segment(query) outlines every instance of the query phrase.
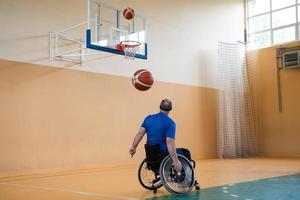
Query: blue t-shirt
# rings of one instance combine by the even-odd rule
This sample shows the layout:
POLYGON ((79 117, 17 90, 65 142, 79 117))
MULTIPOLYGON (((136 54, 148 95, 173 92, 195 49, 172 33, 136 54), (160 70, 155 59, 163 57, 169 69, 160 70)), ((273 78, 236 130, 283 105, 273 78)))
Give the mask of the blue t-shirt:
POLYGON ((176 125, 174 121, 166 114, 162 112, 156 114, 147 116, 144 120, 143 124, 140 126, 146 129, 147 137, 147 144, 150 145, 160 144, 161 151, 165 152, 169 151, 167 150, 166 139, 167 137, 175 139, 176 125))

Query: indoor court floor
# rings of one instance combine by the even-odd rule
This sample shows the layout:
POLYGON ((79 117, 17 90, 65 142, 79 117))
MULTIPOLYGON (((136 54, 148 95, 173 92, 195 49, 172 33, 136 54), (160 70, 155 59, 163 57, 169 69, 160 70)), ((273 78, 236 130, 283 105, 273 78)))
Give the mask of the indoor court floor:
POLYGON ((200 192, 194 191, 188 195, 180 196, 170 195, 166 190, 162 188, 155 194, 142 188, 139 184, 137 177, 137 165, 100 168, 96 169, 72 171, 38 175, 1 178, 0 183, 0 200, 40 199, 47 200, 59 199, 78 200, 124 200, 147 199, 156 200, 175 199, 186 200, 190 199, 211 200, 223 199, 228 200, 232 199, 255 200, 272 200, 276 199, 285 200, 291 200, 300 199, 300 159, 247 159, 221 160, 217 159, 197 161, 196 174, 198 180, 201 186, 200 192))

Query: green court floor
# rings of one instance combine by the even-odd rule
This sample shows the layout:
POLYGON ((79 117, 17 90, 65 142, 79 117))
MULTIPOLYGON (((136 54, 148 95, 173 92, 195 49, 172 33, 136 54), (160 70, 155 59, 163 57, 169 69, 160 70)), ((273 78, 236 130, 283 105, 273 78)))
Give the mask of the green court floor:
POLYGON ((151 198, 147 200, 300 200, 300 174, 295 175, 284 176, 267 179, 258 180, 233 184, 210 188, 200 190, 199 192, 192 192, 191 194, 183 196, 175 196, 171 195, 167 196, 151 198))

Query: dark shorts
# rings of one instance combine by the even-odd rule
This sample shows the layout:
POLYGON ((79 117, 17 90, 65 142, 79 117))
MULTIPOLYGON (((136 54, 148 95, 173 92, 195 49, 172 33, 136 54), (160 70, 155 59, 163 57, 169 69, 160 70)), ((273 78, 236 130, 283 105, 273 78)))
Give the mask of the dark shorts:
MULTIPOLYGON (((145 147, 146 153, 146 157, 150 160, 161 160, 165 157, 169 155, 168 151, 162 151, 160 150, 160 146, 159 144, 155 145, 147 145, 146 143, 145 147)), ((189 150, 185 148, 177 148, 176 150, 177 154, 185 156, 187 159, 191 161, 191 154, 189 150)))
MULTIPOLYGON (((182 155, 188 159, 190 162, 191 160, 191 154, 189 150, 190 149, 182 148, 176 148, 176 150, 177 154, 182 155)), ((167 156, 168 155, 170 154, 167 152, 162 152, 162 156, 163 158, 167 156)))

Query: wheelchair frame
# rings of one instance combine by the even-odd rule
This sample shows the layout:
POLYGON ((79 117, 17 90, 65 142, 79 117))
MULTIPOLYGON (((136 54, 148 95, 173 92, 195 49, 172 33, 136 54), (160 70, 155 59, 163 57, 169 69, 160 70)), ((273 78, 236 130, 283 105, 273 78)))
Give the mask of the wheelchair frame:
MULTIPOLYGON (((172 159, 170 155, 166 156, 162 159, 153 160, 145 158, 140 165, 138 171, 138 178, 141 185, 146 189, 151 190, 155 193, 156 193, 159 188, 163 186, 165 187, 167 191, 171 193, 176 195, 180 195, 185 194, 189 192, 195 187, 196 191, 200 189, 199 183, 195 179, 195 174, 194 170, 196 166, 195 161, 191 159, 191 160, 182 155, 178 154, 178 158, 183 162, 184 162, 188 165, 191 170, 192 176, 192 180, 190 184, 187 189, 188 190, 182 191, 177 191, 171 187, 170 186, 167 180, 170 179, 174 181, 184 175, 184 170, 182 174, 176 172, 181 175, 178 176, 174 170, 173 172, 171 167, 170 171, 167 171, 170 176, 168 178, 165 172, 166 165, 168 164, 170 168, 170 161, 172 164, 172 159), (143 178, 145 178, 143 174, 145 172, 150 173, 151 176, 150 180, 143 180, 143 178), (150 183, 148 186, 146 182, 150 183)), ((147 158, 149 154, 149 152, 147 152, 147 148, 145 145, 146 152, 147 158)), ((155 148, 155 153, 159 152, 155 148)))

